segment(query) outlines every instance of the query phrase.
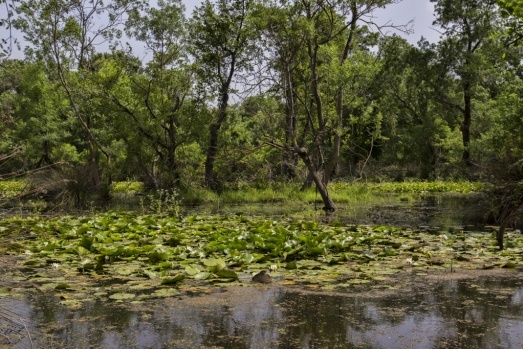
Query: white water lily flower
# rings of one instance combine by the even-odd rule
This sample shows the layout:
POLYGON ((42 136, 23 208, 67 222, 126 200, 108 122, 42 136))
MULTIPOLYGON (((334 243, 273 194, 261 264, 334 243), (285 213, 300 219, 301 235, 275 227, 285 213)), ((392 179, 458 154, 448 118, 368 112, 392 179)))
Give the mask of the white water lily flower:
POLYGON ((60 264, 58 263, 52 263, 51 266, 56 269, 59 269, 60 268, 60 264))
POLYGON ((271 269, 269 270, 273 272, 275 271, 279 268, 278 267, 277 265, 270 265, 269 269, 271 269))
POLYGON ((446 234, 442 234, 441 237, 446 240, 448 240, 448 236, 446 234))
POLYGON ((83 265, 90 263, 92 261, 89 259, 84 259, 86 260, 82 260, 81 263, 83 265))
POLYGON ((410 264, 413 264, 413 258, 412 257, 408 257, 407 259, 406 257, 406 262, 410 264))
POLYGON ((204 258, 206 256, 204 252, 199 252, 199 258, 204 258))

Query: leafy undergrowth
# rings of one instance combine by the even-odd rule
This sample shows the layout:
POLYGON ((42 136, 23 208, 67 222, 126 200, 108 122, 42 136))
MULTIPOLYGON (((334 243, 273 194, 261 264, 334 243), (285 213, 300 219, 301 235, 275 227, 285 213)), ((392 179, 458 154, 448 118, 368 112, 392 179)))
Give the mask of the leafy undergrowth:
POLYGON ((29 279, 38 290, 57 292, 65 304, 73 306, 97 297, 121 301, 139 301, 151 297, 172 296, 184 290, 207 289, 213 285, 240 284, 249 283, 253 273, 269 269, 275 283, 289 285, 298 284, 325 289, 341 288, 381 281, 386 287, 386 280, 405 269, 424 274, 437 270, 504 268, 523 267, 523 236, 515 233, 507 233, 507 249, 501 252, 497 249, 493 233, 466 232, 456 229, 423 231, 382 226, 345 226, 341 224, 324 224, 313 221, 268 220, 260 217, 230 216, 194 216, 179 218, 162 215, 139 215, 132 213, 113 212, 87 217, 66 216, 54 219, 40 217, 3 219, 0 223, 0 254, 24 256, 11 277, 29 279))
POLYGON ((388 182, 372 184, 369 184, 369 189, 378 192, 401 193, 463 193, 463 194, 475 192, 486 192, 490 187, 488 183, 461 181, 454 182, 444 181, 433 181, 431 182, 388 182))
POLYGON ((20 194, 21 193, 27 188, 27 185, 24 181, 20 180, 4 181, 0 181, 0 199, 5 199, 15 197, 15 196, 20 194))

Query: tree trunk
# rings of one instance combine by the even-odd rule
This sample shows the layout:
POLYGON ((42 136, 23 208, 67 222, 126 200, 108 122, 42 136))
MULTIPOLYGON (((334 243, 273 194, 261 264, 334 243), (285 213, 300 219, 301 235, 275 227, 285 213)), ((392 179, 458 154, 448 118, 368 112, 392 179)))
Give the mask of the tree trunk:
POLYGON ((331 213, 335 211, 335 205, 330 197, 326 187, 323 183, 320 174, 317 170, 306 149, 299 146, 297 142, 296 129, 296 112, 294 98, 294 92, 291 75, 289 67, 290 61, 283 61, 286 66, 285 87, 286 91, 285 91, 287 115, 287 137, 289 137, 292 145, 292 149, 302 160, 306 166, 315 184, 317 189, 321 196, 324 203, 324 211, 327 213, 331 213))
POLYGON ((471 159, 470 148, 470 133, 472 113, 472 101, 470 87, 467 82, 464 86, 464 103, 465 105, 463 113, 463 122, 461 126, 462 137, 463 143, 464 148, 462 158, 464 162, 468 167, 472 165, 471 159))
POLYGON ((227 111, 229 95, 228 93, 229 86, 228 84, 222 87, 222 91, 218 109, 218 117, 215 123, 211 124, 209 130, 210 131, 209 146, 207 152, 207 156, 205 164, 205 184, 209 187, 214 190, 218 189, 218 184, 216 180, 216 175, 214 171, 214 165, 218 151, 219 143, 219 131, 221 127, 227 116, 227 111))
POLYGON ((329 194, 327 188, 324 184, 321 177, 320 173, 316 170, 314 165, 308 154, 307 149, 301 148, 296 144, 294 144, 294 150, 300 157, 305 164, 309 172, 312 177, 317 189, 321 196, 324 204, 323 210, 327 213, 333 213, 336 209, 334 203, 329 194))
POLYGON ((205 185, 212 189, 217 189, 217 184, 215 175, 214 170, 214 165, 216 157, 218 150, 218 135, 221 124, 215 123, 210 126, 210 134, 209 145, 207 151, 207 155, 205 165, 205 185))
MULTIPOLYGON (((285 134, 286 138, 286 146, 292 147, 295 138, 296 132, 296 118, 293 111, 294 106, 287 102, 286 107, 287 111, 286 120, 286 130, 285 134)), ((291 179, 295 177, 295 169, 297 165, 298 159, 295 153, 289 152, 284 154, 284 166, 283 170, 284 174, 287 179, 291 179)), ((285 73, 285 87, 286 100, 289 101, 293 99, 291 85, 292 87, 292 76, 287 62, 285 73)))
MULTIPOLYGON (((325 167, 324 176, 324 182, 326 185, 330 182, 331 178, 335 173, 338 164, 341 151, 341 145, 342 139, 341 135, 343 122, 343 111, 344 107, 343 96, 343 87, 340 87, 336 94, 336 101, 337 129, 335 130, 335 134, 333 142, 333 148, 329 158, 325 167)), ((355 2, 351 4, 352 19, 350 23, 349 35, 346 40, 344 50, 340 60, 340 66, 343 66, 352 51, 354 35, 357 29, 357 23, 359 16, 358 8, 355 2)))

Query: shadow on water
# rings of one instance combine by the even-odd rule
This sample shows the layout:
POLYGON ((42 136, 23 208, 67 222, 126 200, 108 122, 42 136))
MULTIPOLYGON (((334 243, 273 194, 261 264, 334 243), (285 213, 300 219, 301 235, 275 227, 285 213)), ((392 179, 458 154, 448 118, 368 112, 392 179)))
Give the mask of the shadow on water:
MULTIPOLYGON (((498 271, 493 274, 481 271, 474 275, 441 274, 431 277, 407 277, 392 289, 372 287, 333 292, 316 292, 312 290, 279 285, 214 288, 201 294, 187 293, 175 297, 150 300, 137 304, 94 301, 75 309, 65 308, 54 295, 37 293, 25 299, 14 300, 0 299, 0 305, 30 320, 29 326, 34 348, 218 348, 244 349, 279 348, 283 349, 314 348, 441 348, 523 348, 523 273, 516 271, 498 271)), ((1 348, 31 348, 31 343, 22 331, 19 340, 1 348)))
MULTIPOLYGON (((337 220, 351 224, 387 225, 402 227, 406 226, 415 227, 421 226, 440 227, 476 227, 481 226, 489 209, 482 194, 471 194, 437 193, 412 196, 407 198, 403 195, 386 193, 377 198, 364 200, 355 204, 338 204, 336 213, 328 218, 331 220, 337 220)), ((189 214, 202 213, 231 215, 239 213, 279 217, 284 216, 325 220, 325 215, 321 209, 322 203, 305 204, 300 202, 293 203, 291 202, 283 204, 275 201, 275 203, 232 204, 227 205, 205 204, 195 207, 184 207, 184 213, 189 214)))

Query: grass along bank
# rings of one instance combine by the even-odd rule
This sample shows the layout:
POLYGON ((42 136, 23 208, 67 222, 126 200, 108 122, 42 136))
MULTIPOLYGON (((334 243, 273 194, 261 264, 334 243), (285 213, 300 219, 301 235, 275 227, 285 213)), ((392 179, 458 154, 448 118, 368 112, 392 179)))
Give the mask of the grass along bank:
MULTIPOLYGON (((321 204, 321 198, 314 187, 301 191, 301 185, 296 183, 281 183, 271 182, 256 186, 238 183, 233 188, 224 190, 218 193, 201 187, 191 188, 181 191, 146 191, 142 182, 134 181, 114 182, 111 187, 111 207, 136 210, 142 213, 159 213, 169 211, 174 211, 178 212, 181 206, 206 205, 216 207, 235 205, 277 204, 281 206, 301 207, 305 210, 313 209, 310 204, 321 204)), ((435 193, 447 193, 468 194, 486 191, 489 187, 486 183, 460 181, 454 182, 437 181, 435 182, 397 182, 363 183, 336 182, 329 185, 329 192, 336 204, 351 207, 361 206, 363 202, 367 206, 389 204, 400 200, 404 202, 412 202, 424 195, 431 195, 435 193)), ((23 181, 2 181, 0 185, 0 201, 5 207, 9 206, 16 211, 35 214, 46 211, 46 202, 38 197, 17 198, 26 191, 31 191, 31 187, 23 181)), ((87 209, 94 212, 102 209, 107 203, 87 202, 87 209)))
MULTIPOLYGON (((402 194, 415 196, 433 193, 453 193, 468 194, 476 192, 484 192, 489 188, 488 184, 477 182, 468 182, 464 181, 454 182, 438 181, 434 182, 408 182, 358 183, 338 182, 330 184, 328 188, 331 196, 336 203, 349 204, 370 200, 374 201, 383 199, 383 194, 402 194)), ((240 189, 223 191, 219 194, 202 188, 191 189, 180 195, 180 199, 184 202, 190 203, 194 202, 201 203, 221 202, 225 204, 268 202, 291 202, 296 201, 309 202, 322 201, 314 187, 301 191, 301 185, 295 184, 268 183, 265 187, 259 188, 244 186, 240 189)))

